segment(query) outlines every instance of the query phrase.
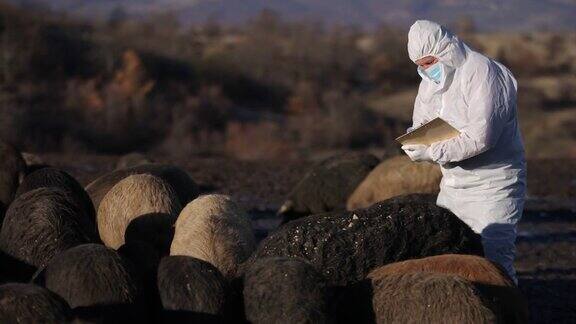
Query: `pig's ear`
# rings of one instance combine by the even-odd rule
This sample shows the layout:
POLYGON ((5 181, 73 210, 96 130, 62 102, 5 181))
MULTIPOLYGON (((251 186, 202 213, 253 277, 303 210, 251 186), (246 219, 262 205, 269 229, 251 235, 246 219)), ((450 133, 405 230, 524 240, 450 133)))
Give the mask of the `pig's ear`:
POLYGON ((32 276, 29 282, 29 283, 44 287, 45 281, 45 272, 46 266, 43 266, 39 268, 38 269, 32 276))
POLYGON ((278 216, 281 216, 292 211, 294 206, 294 202, 292 200, 288 200, 284 202, 284 203, 280 208, 277 213, 278 216))

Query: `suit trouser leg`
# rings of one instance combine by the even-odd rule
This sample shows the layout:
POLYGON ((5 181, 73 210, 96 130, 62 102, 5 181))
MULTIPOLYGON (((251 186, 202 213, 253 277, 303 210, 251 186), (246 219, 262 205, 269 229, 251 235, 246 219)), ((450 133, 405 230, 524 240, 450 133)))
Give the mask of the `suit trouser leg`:
POLYGON ((485 256, 486 258, 499 264, 503 267, 516 284, 517 283, 516 272, 514 268, 514 262, 516 251, 515 243, 517 234, 515 224, 491 224, 484 229, 481 233, 485 256))

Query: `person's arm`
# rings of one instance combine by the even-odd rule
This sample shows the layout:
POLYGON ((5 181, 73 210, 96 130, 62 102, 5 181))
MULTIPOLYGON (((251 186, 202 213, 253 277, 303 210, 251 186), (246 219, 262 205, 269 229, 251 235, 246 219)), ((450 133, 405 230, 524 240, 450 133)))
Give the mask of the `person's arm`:
POLYGON ((418 93, 415 99, 412 120, 412 126, 407 130, 408 132, 412 130, 417 128, 423 124, 427 122, 426 117, 426 110, 425 112, 426 107, 424 103, 422 102, 421 97, 421 92, 424 90, 422 89, 425 85, 421 80, 418 93))
POLYGON ((431 159, 440 164, 461 161, 475 156, 488 150, 496 144, 506 122, 506 101, 504 89, 500 81, 496 66, 487 64, 477 66, 467 79, 463 81, 463 93, 465 101, 468 105, 469 124, 460 130, 461 134, 452 139, 432 144, 430 148, 431 159))

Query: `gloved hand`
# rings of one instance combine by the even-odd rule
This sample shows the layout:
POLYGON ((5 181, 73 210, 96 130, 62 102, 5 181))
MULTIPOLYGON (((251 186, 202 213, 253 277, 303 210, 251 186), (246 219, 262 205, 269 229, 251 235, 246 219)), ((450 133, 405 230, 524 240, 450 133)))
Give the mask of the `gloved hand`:
POLYGON ((431 153, 430 150, 430 146, 428 146, 421 144, 407 144, 409 145, 404 145, 401 147, 410 158, 411 160, 415 162, 428 161, 432 161, 431 153))

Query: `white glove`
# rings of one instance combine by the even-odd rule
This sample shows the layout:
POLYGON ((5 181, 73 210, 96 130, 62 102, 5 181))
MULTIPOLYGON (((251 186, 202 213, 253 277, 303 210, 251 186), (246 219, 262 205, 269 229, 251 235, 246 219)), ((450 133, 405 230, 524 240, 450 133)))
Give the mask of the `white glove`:
POLYGON ((404 145, 401 147, 409 157, 412 161, 416 162, 427 161, 432 161, 431 153, 430 150, 430 146, 428 146, 421 144, 407 144, 409 145, 404 145))

